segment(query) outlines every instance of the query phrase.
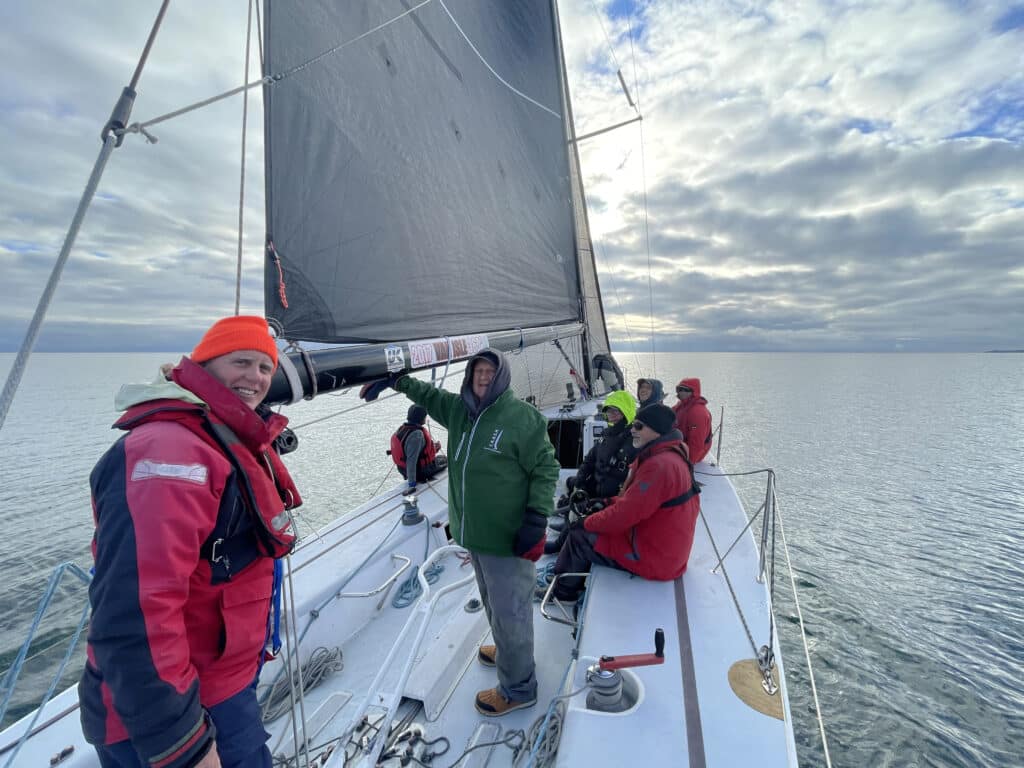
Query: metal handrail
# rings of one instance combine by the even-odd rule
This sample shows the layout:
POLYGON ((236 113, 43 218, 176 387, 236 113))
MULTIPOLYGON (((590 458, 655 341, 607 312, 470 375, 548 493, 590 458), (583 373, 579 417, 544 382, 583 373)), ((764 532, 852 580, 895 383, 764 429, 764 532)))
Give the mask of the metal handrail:
POLYGON ((390 553, 393 560, 405 560, 404 565, 390 576, 378 587, 370 591, 364 592, 356 592, 348 593, 338 592, 333 596, 338 599, 343 598, 357 598, 368 597, 379 593, 390 587, 410 566, 412 562, 411 558, 394 553, 390 553))
POLYGON ((433 596, 425 574, 434 563, 449 554, 465 552, 464 548, 457 545, 447 545, 436 549, 417 570, 417 578, 422 589, 422 594, 411 615, 402 628, 369 687, 362 703, 351 720, 341 740, 342 745, 347 743, 372 704, 385 710, 384 718, 375 725, 377 732, 373 747, 366 761, 366 765, 374 765, 384 745, 389 726, 397 711, 397 706, 412 670, 420 646, 426 633, 430 619, 440 598, 449 593, 465 586, 476 578, 473 573, 438 590, 433 596), (379 690, 385 676, 389 671, 408 635, 418 620, 420 625, 396 685, 387 702, 380 703, 379 690))

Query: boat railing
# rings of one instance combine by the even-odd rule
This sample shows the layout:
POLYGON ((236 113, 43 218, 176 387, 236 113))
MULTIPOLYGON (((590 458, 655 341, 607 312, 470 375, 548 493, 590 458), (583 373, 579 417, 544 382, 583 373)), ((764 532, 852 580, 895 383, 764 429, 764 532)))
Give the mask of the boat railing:
MULTIPOLYGON (((18 679, 26 662, 30 658, 28 654, 44 617, 66 575, 70 574, 88 587, 92 577, 74 562, 64 562, 54 568, 25 639, 19 651, 0 684, 0 723, 5 718, 11 703, 18 679)), ((55 692, 72 658, 89 616, 89 602, 85 601, 78 623, 68 642, 68 648, 33 716, 26 726, 22 735, 16 744, 5 747, 5 751, 13 745, 13 750, 4 764, 4 768, 14 765, 14 760, 24 743, 33 733, 36 723, 55 692)))
POLYGON ((381 735, 387 733, 394 718, 406 684, 411 673, 431 619, 439 600, 448 593, 466 586, 476 578, 472 573, 432 593, 426 574, 439 561, 448 555, 466 551, 458 545, 446 545, 435 550, 417 570, 417 576, 422 592, 420 599, 415 605, 414 610, 401 629, 368 689, 362 703, 351 720, 340 743, 347 743, 371 706, 379 707, 384 710, 383 719, 375 725, 377 736, 365 761, 365 765, 375 765, 385 742, 381 735), (415 626, 417 631, 401 670, 398 681, 385 702, 380 693, 384 679, 391 671, 406 640, 415 626))
POLYGON ((580 622, 577 616, 570 613, 578 614, 575 610, 577 603, 566 603, 558 599, 554 594, 557 583, 564 578, 583 578, 585 582, 589 581, 590 572, 580 572, 568 573, 553 574, 553 578, 548 586, 540 605, 540 612, 545 619, 572 627, 575 631, 580 622), (557 616, 547 611, 552 606, 557 606, 562 616, 557 616))
MULTIPOLYGON (((711 573, 722 573, 733 599, 762 676, 761 686, 768 695, 775 695, 777 686, 772 677, 772 670, 775 665, 774 650, 776 644, 775 599, 776 549, 776 529, 779 534, 790 580, 790 592, 794 602, 822 747, 826 766, 831 766, 830 756, 802 612, 800 605, 795 576, 778 502, 775 471, 769 468, 749 471, 727 473, 720 470, 712 474, 731 478, 764 474, 766 478, 764 496, 759 507, 725 550, 720 552, 702 510, 700 516, 718 560, 711 573), (769 623, 767 643, 758 647, 738 601, 726 568, 726 558, 760 518, 760 532, 754 537, 758 552, 758 568, 756 579, 759 583, 766 583, 769 594, 769 623)), ((719 431, 718 450, 721 446, 721 432, 719 431)))

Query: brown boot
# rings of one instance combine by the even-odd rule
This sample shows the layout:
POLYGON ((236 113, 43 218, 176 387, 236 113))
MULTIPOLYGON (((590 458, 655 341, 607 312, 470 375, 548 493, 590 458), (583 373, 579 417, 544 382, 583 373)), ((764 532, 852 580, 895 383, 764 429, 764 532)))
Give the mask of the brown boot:
POLYGON ((529 700, 521 701, 509 701, 501 693, 497 687, 479 692, 476 697, 475 706, 478 712, 489 717, 497 717, 516 710, 533 706, 536 702, 536 696, 529 700))
POLYGON ((497 650, 494 644, 480 646, 478 653, 478 661, 483 665, 489 667, 496 667, 496 656, 497 650))

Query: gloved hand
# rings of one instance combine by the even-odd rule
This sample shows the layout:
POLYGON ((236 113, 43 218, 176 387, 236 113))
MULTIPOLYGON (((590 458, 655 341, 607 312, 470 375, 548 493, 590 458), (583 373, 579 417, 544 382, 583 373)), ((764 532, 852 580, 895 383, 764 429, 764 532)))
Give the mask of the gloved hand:
POLYGON ((402 375, 392 373, 386 378, 377 380, 364 384, 360 390, 359 397, 368 402, 376 400, 383 391, 388 388, 394 388, 395 384, 402 375))
POLYGON ((513 542, 513 554, 535 562, 543 553, 546 536, 547 520, 546 516, 531 508, 527 508, 523 517, 523 522, 515 534, 513 542))
POLYGON ((586 514, 588 515, 605 509, 609 504, 609 500, 600 498, 590 500, 586 505, 586 514))

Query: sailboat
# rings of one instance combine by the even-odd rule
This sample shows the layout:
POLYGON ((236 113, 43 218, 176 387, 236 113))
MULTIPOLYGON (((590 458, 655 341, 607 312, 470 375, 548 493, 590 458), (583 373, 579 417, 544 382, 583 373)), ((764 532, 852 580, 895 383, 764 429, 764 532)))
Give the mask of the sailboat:
MULTIPOLYGON (((504 351, 513 365, 512 390, 544 413, 562 470, 557 494, 602 433, 601 398, 625 384, 609 345, 587 218, 556 4, 548 0, 446 0, 286 4, 265 0, 263 21, 266 211, 265 313, 285 348, 266 404, 301 408, 302 401, 396 373, 431 377, 442 387, 465 360, 487 346, 504 351)), ((651 582, 598 566, 588 575, 585 598, 571 610, 547 593, 535 613, 538 704, 492 720, 473 709, 474 692, 493 685, 493 672, 477 664, 477 650, 490 633, 471 570, 446 533, 448 486, 443 472, 412 496, 399 484, 304 539, 285 566, 282 652, 261 670, 261 692, 272 752, 288 764, 321 767, 423 765, 621 766, 637 760, 665 766, 794 766, 797 757, 779 639, 772 612, 774 494, 770 481, 754 526, 717 460, 698 464, 702 511, 687 572, 674 582, 651 582)), ((70 687, 0 734, 0 765, 96 766, 98 761, 80 731, 76 689, 70 687)), ((106 140, 120 142, 133 128, 122 110, 106 140)))

